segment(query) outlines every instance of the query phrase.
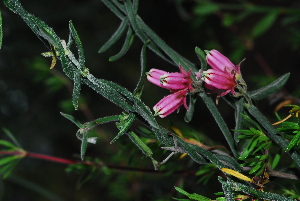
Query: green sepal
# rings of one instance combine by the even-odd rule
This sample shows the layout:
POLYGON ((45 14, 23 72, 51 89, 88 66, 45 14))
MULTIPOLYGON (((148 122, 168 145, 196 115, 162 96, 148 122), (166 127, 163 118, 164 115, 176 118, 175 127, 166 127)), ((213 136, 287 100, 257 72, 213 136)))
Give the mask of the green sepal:
POLYGON ((285 84, 288 79, 290 75, 290 73, 286 73, 271 83, 264 87, 260 88, 260 89, 248 92, 248 95, 251 99, 256 100, 260 100, 267 97, 268 96, 278 90, 285 84))

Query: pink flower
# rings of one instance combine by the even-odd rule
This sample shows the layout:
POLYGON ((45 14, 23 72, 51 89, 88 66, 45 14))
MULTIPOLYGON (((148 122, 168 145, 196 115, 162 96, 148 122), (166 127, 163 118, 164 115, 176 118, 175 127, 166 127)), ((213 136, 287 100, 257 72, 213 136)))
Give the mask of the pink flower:
POLYGON ((218 96, 223 96, 229 93, 230 91, 234 96, 235 94, 234 88, 235 88, 237 84, 235 80, 235 76, 226 71, 224 72, 213 69, 208 69, 210 70, 204 71, 201 75, 201 79, 206 83, 205 87, 212 90, 212 91, 221 94, 218 96), (217 89, 221 89, 222 90, 217 90, 217 89))
POLYGON ((246 85, 245 84, 242 78, 240 70, 240 63, 236 66, 226 57, 222 54, 216 50, 213 50, 209 51, 206 57, 207 63, 213 68, 203 72, 201 75, 201 79, 205 82, 205 87, 211 90, 212 93, 217 93, 219 94, 217 98, 217 101, 220 96, 224 96, 230 92, 234 95, 237 95, 235 91, 234 90, 238 83, 242 85, 246 85))
POLYGON ((188 90, 187 89, 183 89, 169 95, 160 100, 153 108, 155 112, 155 115, 159 115, 162 119, 163 118, 174 112, 177 109, 183 104, 188 111, 188 108, 186 102, 186 96, 188 92, 188 90))
POLYGON ((213 50, 209 51, 206 57, 207 62, 213 69, 217 70, 222 71, 222 72, 227 71, 233 75, 236 75, 238 78, 241 73, 240 72, 240 64, 239 64, 236 66, 226 57, 218 51, 216 50, 213 50))
POLYGON ((181 72, 180 73, 176 72, 172 73, 168 73, 168 72, 156 69, 151 69, 147 75, 147 79, 154 84, 163 88, 169 89, 170 90, 174 92, 180 90, 188 88, 190 90, 192 90, 192 80, 190 76, 191 72, 192 71, 187 72, 181 67, 183 66, 179 66, 181 72))

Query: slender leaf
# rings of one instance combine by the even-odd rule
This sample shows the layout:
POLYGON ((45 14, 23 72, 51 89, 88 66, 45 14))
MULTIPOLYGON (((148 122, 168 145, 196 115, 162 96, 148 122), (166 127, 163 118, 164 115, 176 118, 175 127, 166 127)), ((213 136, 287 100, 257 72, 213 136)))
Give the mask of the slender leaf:
POLYGON ((277 17, 279 13, 277 10, 273 10, 273 11, 269 13, 259 21, 253 29, 251 34, 254 38, 259 36, 266 32, 274 23, 277 18, 277 17))
POLYGON ((81 155, 81 159, 84 160, 84 158, 86 151, 88 140, 88 133, 83 132, 85 133, 82 134, 81 145, 81 152, 80 150, 81 154, 79 155, 81 155))
POLYGON ((2 15, 0 10, 0 50, 2 47, 3 33, 3 28, 1 27, 3 27, 2 23, 3 25, 2 20, 2 15))
POLYGON ((16 146, 13 144, 9 142, 4 140, 0 140, 0 145, 1 145, 8 148, 16 149, 16 146))
POLYGON ((122 20, 123 20, 125 16, 121 13, 119 9, 109 0, 102 0, 102 1, 114 14, 122 20))
MULTIPOLYGON (((280 135, 275 129, 271 123, 267 120, 265 116, 261 114, 261 113, 255 106, 251 105, 246 105, 246 107, 249 112, 260 124, 262 126, 266 129, 268 136, 278 144, 279 144, 281 148, 285 150, 286 149, 288 145, 285 139, 282 137, 280 135)), ((299 168, 300 166, 300 155, 296 152, 288 152, 288 153, 298 166, 299 168)))
POLYGON ((180 191, 180 193, 185 195, 191 199, 199 201, 209 201, 212 200, 208 198, 197 194, 195 193, 191 194, 178 187, 174 187, 179 193, 180 191))
POLYGON ((135 89, 134 90, 133 95, 137 96, 139 98, 141 97, 143 89, 144 83, 144 81, 146 77, 146 64, 147 60, 146 55, 146 51, 148 43, 148 42, 144 44, 142 49, 140 57, 141 73, 138 83, 135 89))
POLYGON ((119 130, 120 130, 116 137, 110 142, 110 144, 114 143, 116 140, 126 132, 127 132, 129 128, 130 128, 136 117, 135 114, 131 113, 129 115, 121 116, 120 115, 121 120, 119 121, 121 121, 118 125, 119 130))
POLYGON ((81 74, 79 72, 75 72, 74 79, 74 85, 73 89, 72 98, 73 105, 76 111, 78 108, 78 103, 81 87, 81 74))
POLYGON ((223 118, 219 112, 216 106, 213 102, 211 98, 206 95, 205 93, 201 93, 200 96, 203 100, 213 116, 216 122, 223 134, 232 152, 235 157, 238 157, 238 153, 235 144, 235 142, 223 118))
POLYGON ((139 0, 133 0, 133 11, 136 15, 137 13, 139 4, 139 0))
POLYGON ((277 166, 278 165, 281 158, 281 154, 280 153, 276 153, 276 154, 271 165, 272 169, 274 170, 277 166))
POLYGON ((74 40, 78 50, 79 62, 82 70, 85 66, 85 61, 84 50, 78 34, 72 22, 73 21, 69 21, 69 29, 72 36, 74 40))
POLYGON ((300 131, 297 132, 297 133, 293 138, 288 145, 288 147, 284 150, 287 151, 288 151, 292 149, 299 141, 300 135, 300 131))
POLYGON ((0 158, 0 166, 5 165, 5 164, 13 162, 15 160, 21 159, 19 158, 22 156, 16 155, 12 155, 14 156, 9 156, 2 158, 0 158))
POLYGON ((199 60, 200 60, 201 65, 201 69, 202 71, 206 71, 207 69, 206 55, 205 54, 199 47, 197 47, 195 49, 196 55, 197 55, 199 60))
POLYGON ((144 154, 151 157, 153 154, 152 150, 138 137, 135 133, 131 131, 132 132, 127 132, 128 137, 131 139, 131 140, 143 153, 144 154))
POLYGON ((115 32, 105 44, 99 49, 98 53, 100 53, 104 52, 117 42, 123 34, 128 26, 128 23, 129 21, 127 16, 121 23, 117 30, 115 32))
POLYGON ((9 130, 5 128, 2 128, 2 129, 4 132, 10 139, 17 147, 22 148, 20 144, 19 144, 17 140, 9 130))
POLYGON ((186 113, 184 118, 185 122, 190 122, 192 119, 194 113, 194 109, 197 98, 196 95, 189 95, 189 102, 188 109, 186 113))
POLYGON ((75 124, 77 127, 81 128, 84 126, 71 115, 60 112, 60 114, 75 124))
POLYGON ((237 103, 236 101, 235 120, 235 125, 234 138, 236 142, 239 142, 240 138, 239 137, 241 134, 237 131, 240 130, 242 127, 244 118, 241 114, 245 113, 244 112, 244 108, 243 106, 245 101, 244 98, 241 98, 237 103))
POLYGON ((248 92, 249 97, 254 100, 260 100, 267 97, 268 96, 278 90, 285 84, 288 79, 290 75, 290 73, 286 73, 268 85, 257 90, 248 92))

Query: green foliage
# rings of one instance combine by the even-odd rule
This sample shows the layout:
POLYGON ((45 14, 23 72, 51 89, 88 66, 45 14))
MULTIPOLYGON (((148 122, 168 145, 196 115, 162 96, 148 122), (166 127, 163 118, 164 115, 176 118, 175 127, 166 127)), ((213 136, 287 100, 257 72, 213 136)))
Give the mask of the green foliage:
MULTIPOLYGON (((81 87, 83 83, 99 94, 121 108, 121 114, 104 117, 82 124, 69 114, 60 113, 66 118, 79 128, 75 136, 81 141, 80 156, 83 161, 84 159, 88 143, 96 144, 97 138, 89 136, 89 132, 97 125, 111 122, 115 122, 119 131, 111 141, 111 144, 125 134, 144 154, 152 160, 155 169, 158 169, 158 162, 153 159, 154 152, 141 136, 134 132, 132 126, 135 121, 140 121, 147 128, 143 128, 145 135, 151 140, 156 139, 159 145, 166 144, 165 150, 171 151, 171 156, 176 153, 187 153, 193 161, 199 164, 205 164, 195 175, 202 175, 200 182, 207 183, 217 169, 231 168, 238 172, 245 170, 242 166, 252 167, 248 174, 264 175, 270 156, 269 151, 275 144, 288 153, 298 167, 300 166, 300 155, 294 151, 299 142, 300 133, 298 122, 284 122, 277 130, 251 102, 265 98, 277 91, 287 82, 290 74, 287 73, 271 83, 263 87, 253 91, 241 93, 241 97, 224 97, 225 101, 235 110, 235 130, 233 135, 214 101, 202 88, 200 81, 194 83, 198 88, 190 96, 189 109, 185 117, 186 122, 192 121, 196 99, 200 97, 223 134, 229 148, 229 153, 193 143, 159 125, 148 106, 141 100, 146 74, 146 67, 147 47, 166 61, 177 67, 181 64, 185 70, 193 72, 192 79, 196 81, 194 73, 199 70, 194 64, 176 52, 145 23, 138 14, 139 0, 126 0, 122 1, 112 0, 103 0, 104 4, 122 21, 116 31, 100 49, 99 53, 106 51, 116 43, 127 30, 124 43, 120 51, 115 55, 109 58, 110 61, 116 61, 125 55, 131 47, 135 36, 139 38, 143 44, 140 58, 141 70, 137 85, 133 92, 116 83, 95 77, 85 65, 85 53, 79 36, 71 20, 69 24, 69 39, 67 43, 59 38, 53 29, 37 17, 27 12, 17 0, 3 0, 6 6, 21 17, 50 51, 44 55, 52 56, 54 60, 58 59, 61 63, 64 72, 68 78, 74 82, 73 86, 72 101, 74 108, 78 109, 81 87), (71 46, 74 41, 78 56, 71 51, 71 46), (254 125, 243 129, 246 120, 254 125)), ((253 7, 243 5, 238 16, 235 20, 233 15, 227 12, 223 20, 223 24, 228 27, 254 13, 259 12, 264 13, 264 17, 259 20, 253 28, 248 39, 250 41, 266 33, 278 19, 279 10, 253 7)), ((279 194, 260 191, 244 184, 232 181, 229 174, 226 181, 219 177, 223 192, 216 200, 232 200, 239 199, 239 195, 269 200, 292 200, 279 194)), ((76 186, 80 187, 86 182, 97 177, 100 168, 106 174, 110 174, 110 169, 99 160, 92 161, 86 158, 85 162, 69 166, 65 171, 85 173, 76 186)), ((0 145, 11 151, 19 151, 15 155, 0 158, 0 172, 8 175, 16 161, 22 157, 22 150, 13 137, 10 138, 18 147, 6 141, 0 140, 0 145)), ((193 11, 196 15, 203 17, 221 11, 227 5, 206 1, 198 1, 193 11)), ((207 69, 205 54, 200 48, 196 47, 195 52, 200 61, 202 71, 207 69)), ((197 200, 211 200, 195 193, 191 194, 175 186, 178 192, 185 195, 190 199, 197 200)), ((272 168, 276 167, 280 160, 280 155, 276 154, 273 159, 272 168)), ((241 47, 233 53, 238 56, 245 52, 246 48, 241 47)), ((45 82, 54 87, 56 81, 47 78, 45 82)), ((0 47, 2 40, 2 30, 0 30, 0 47)), ((293 113, 299 114, 297 108, 293 113)), ((285 193, 295 197, 286 191, 285 193)), ((1 16, 0 25, 2 25, 1 16)))
MULTIPOLYGON (((185 195, 191 199, 193 200, 202 201, 209 201, 212 200, 208 198, 197 194, 195 193, 191 194, 185 191, 178 187, 175 187, 176 190, 181 193, 185 195)), ((173 199, 177 200, 181 200, 183 199, 178 199, 174 198, 173 199)))

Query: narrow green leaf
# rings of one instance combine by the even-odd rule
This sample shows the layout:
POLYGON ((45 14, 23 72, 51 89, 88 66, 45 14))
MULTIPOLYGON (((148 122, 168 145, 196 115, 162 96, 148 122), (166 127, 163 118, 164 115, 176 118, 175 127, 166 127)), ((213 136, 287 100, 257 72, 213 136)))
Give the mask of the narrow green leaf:
POLYGON ((269 13, 258 22, 253 29, 251 35, 255 38, 261 35, 267 31, 274 23, 277 18, 277 17, 279 13, 277 10, 273 10, 273 11, 269 13))
POLYGON ((0 145, 1 145, 8 148, 17 149, 15 145, 9 142, 4 140, 0 140, 0 145))
POLYGON ((125 41, 119 53, 109 58, 109 61, 115 61, 125 55, 126 53, 129 49, 134 39, 134 35, 131 27, 129 27, 127 33, 125 41))
POLYGON ((135 133, 131 131, 132 132, 127 132, 128 137, 131 139, 131 140, 143 153, 144 154, 151 157, 153 154, 152 150, 138 137, 135 133))
POLYGON ((81 146, 81 152, 80 150, 81 154, 79 155, 81 155, 81 159, 84 160, 84 158, 86 151, 88 140, 88 133, 82 133, 81 146))
POLYGON ((15 155, 6 157, 0 159, 0 166, 4 165, 8 163, 11 163, 13 161, 22 158, 18 155, 15 155))
POLYGON ((290 75, 290 73, 286 73, 268 85, 257 90, 248 92, 249 97, 254 100, 260 100, 267 97, 268 96, 278 90, 285 84, 288 79, 290 75))
MULTIPOLYGON (((165 54, 169 56, 176 65, 182 65, 182 66, 186 71, 191 70, 194 72, 198 71, 197 67, 192 63, 180 55, 167 45, 154 31, 143 22, 141 18, 137 17, 136 18, 136 22, 138 23, 138 27, 162 50, 165 54)), ((133 17, 135 21, 135 16, 130 16, 133 17)), ((130 22, 132 22, 131 18, 129 18, 130 20, 130 22)), ((129 0, 126 0, 126 2, 129 2, 129 0)), ((129 17, 129 12, 128 15, 129 17)))
POLYGON ((191 121, 194 113, 194 109, 197 98, 196 95, 189 95, 189 102, 188 109, 186 113, 184 119, 186 123, 187 121, 187 123, 191 121))
POLYGON ((272 169, 274 170, 277 166, 279 163, 281 156, 281 154, 277 153, 276 154, 271 165, 272 169))
MULTIPOLYGON (((269 137, 278 144, 279 144, 281 148, 285 150, 286 149, 288 145, 286 141, 283 137, 280 136, 280 133, 277 132, 274 127, 266 118, 255 106, 245 104, 247 105, 245 105, 250 114, 259 122, 261 126, 263 126, 266 130, 269 137)), ((300 155, 296 152, 288 152, 288 153, 297 165, 300 167, 300 155)))
POLYGON ((115 116, 110 116, 99 118, 90 122, 84 124, 88 125, 88 127, 92 128, 100 124, 102 124, 107 123, 115 121, 119 121, 120 117, 120 115, 113 115, 115 116))
POLYGON ((300 131, 297 132, 297 133, 293 138, 288 145, 288 147, 284 150, 287 151, 288 151, 292 149, 299 141, 300 135, 300 131))
POLYGON ((254 188, 247 185, 241 184, 243 183, 233 182, 231 179, 230 181, 234 187, 235 191, 239 191, 243 192, 248 195, 253 195, 251 196, 257 197, 261 199, 271 200, 284 201, 295 201, 295 199, 288 198, 284 196, 278 194, 272 193, 267 192, 259 191, 255 189, 254 188))
MULTIPOLYGON (((200 164, 207 164, 207 161, 202 157, 204 156, 210 159, 211 157, 213 161, 214 159, 212 155, 213 154, 207 155, 209 156, 206 155, 201 152, 198 152, 201 154, 198 154, 195 150, 195 146, 194 148, 191 144, 187 143, 177 136, 174 136, 178 143, 181 148, 196 162, 200 164)), ((216 159, 215 157, 216 161, 219 161, 216 159)))
POLYGON ((194 11, 193 12, 197 15, 208 15, 213 13, 219 10, 219 6, 217 4, 210 2, 204 2, 206 3, 202 3, 195 7, 194 11))
POLYGON ((206 96, 208 95, 204 93, 201 93, 200 96, 202 98, 206 105, 209 110, 213 116, 216 122, 223 134, 233 154, 237 159, 238 155, 238 154, 234 139, 233 139, 232 135, 229 130, 223 118, 219 112, 216 106, 210 97, 206 96))
POLYGON ((72 22, 73 21, 69 21, 69 28, 70 32, 72 35, 78 50, 78 55, 79 59, 78 59, 82 70, 85 66, 85 60, 84 51, 81 41, 77 32, 72 22))
POLYGON ((98 53, 102 53, 104 52, 117 42, 123 34, 128 26, 128 23, 129 21, 127 16, 121 23, 117 30, 115 32, 103 46, 99 49, 98 53))
POLYGON ((206 55, 205 54, 199 47, 197 47, 195 49, 196 55, 197 55, 199 60, 200 60, 201 65, 201 69, 202 71, 206 71, 207 69, 206 55))
POLYGON ((209 201, 212 200, 208 198, 197 194, 196 193, 192 194, 189 193, 178 187, 174 187, 179 193, 180 191, 180 193, 185 195, 191 199, 199 201, 209 201))
POLYGON ((2 23, 3 25, 2 20, 2 15, 0 10, 0 50, 2 47, 3 33, 3 28, 1 27, 3 27, 2 23))
POLYGON ((229 183, 227 180, 227 182, 222 179, 220 178, 222 177, 218 177, 218 180, 221 182, 223 191, 226 199, 226 201, 235 201, 234 197, 234 193, 232 189, 232 185, 230 181, 229 183))
MULTIPOLYGON (((121 120, 121 121, 118 125, 119 130, 120 130, 116 137, 110 142, 110 144, 114 143, 116 140, 126 132, 127 132, 130 127, 134 121, 136 117, 135 114, 131 113, 128 116, 127 114, 123 120, 121 120)), ((123 118, 122 116, 121 118, 123 118)))
POLYGON ((124 19, 124 16, 116 6, 109 0, 102 0, 102 1, 115 15, 121 19, 124 19))
POLYGON ((2 129, 4 132, 10 139, 17 147, 22 148, 20 144, 19 144, 17 140, 9 130, 5 128, 2 128, 2 129))
POLYGON ((77 71, 76 73, 75 71, 74 80, 74 85, 73 89, 72 98, 73 105, 76 111, 78 108, 78 103, 81 87, 81 74, 77 71))
POLYGON ((133 92, 133 95, 137 96, 139 98, 141 97, 143 89, 144 83, 144 81, 146 77, 146 64, 147 60, 146 53, 147 46, 150 41, 145 43, 144 43, 143 47, 141 51, 140 60, 141 70, 141 74, 137 85, 133 92))
POLYGON ((231 169, 234 169, 236 171, 241 172, 243 171, 241 167, 240 168, 240 164, 232 157, 224 155, 217 154, 213 155, 219 160, 225 162, 227 166, 228 165, 231 169))
POLYGON ((60 112, 60 114, 75 124, 77 127, 81 128, 84 126, 71 115, 60 112))
POLYGON ((137 13, 139 4, 139 0, 133 0, 133 11, 136 15, 137 13))

